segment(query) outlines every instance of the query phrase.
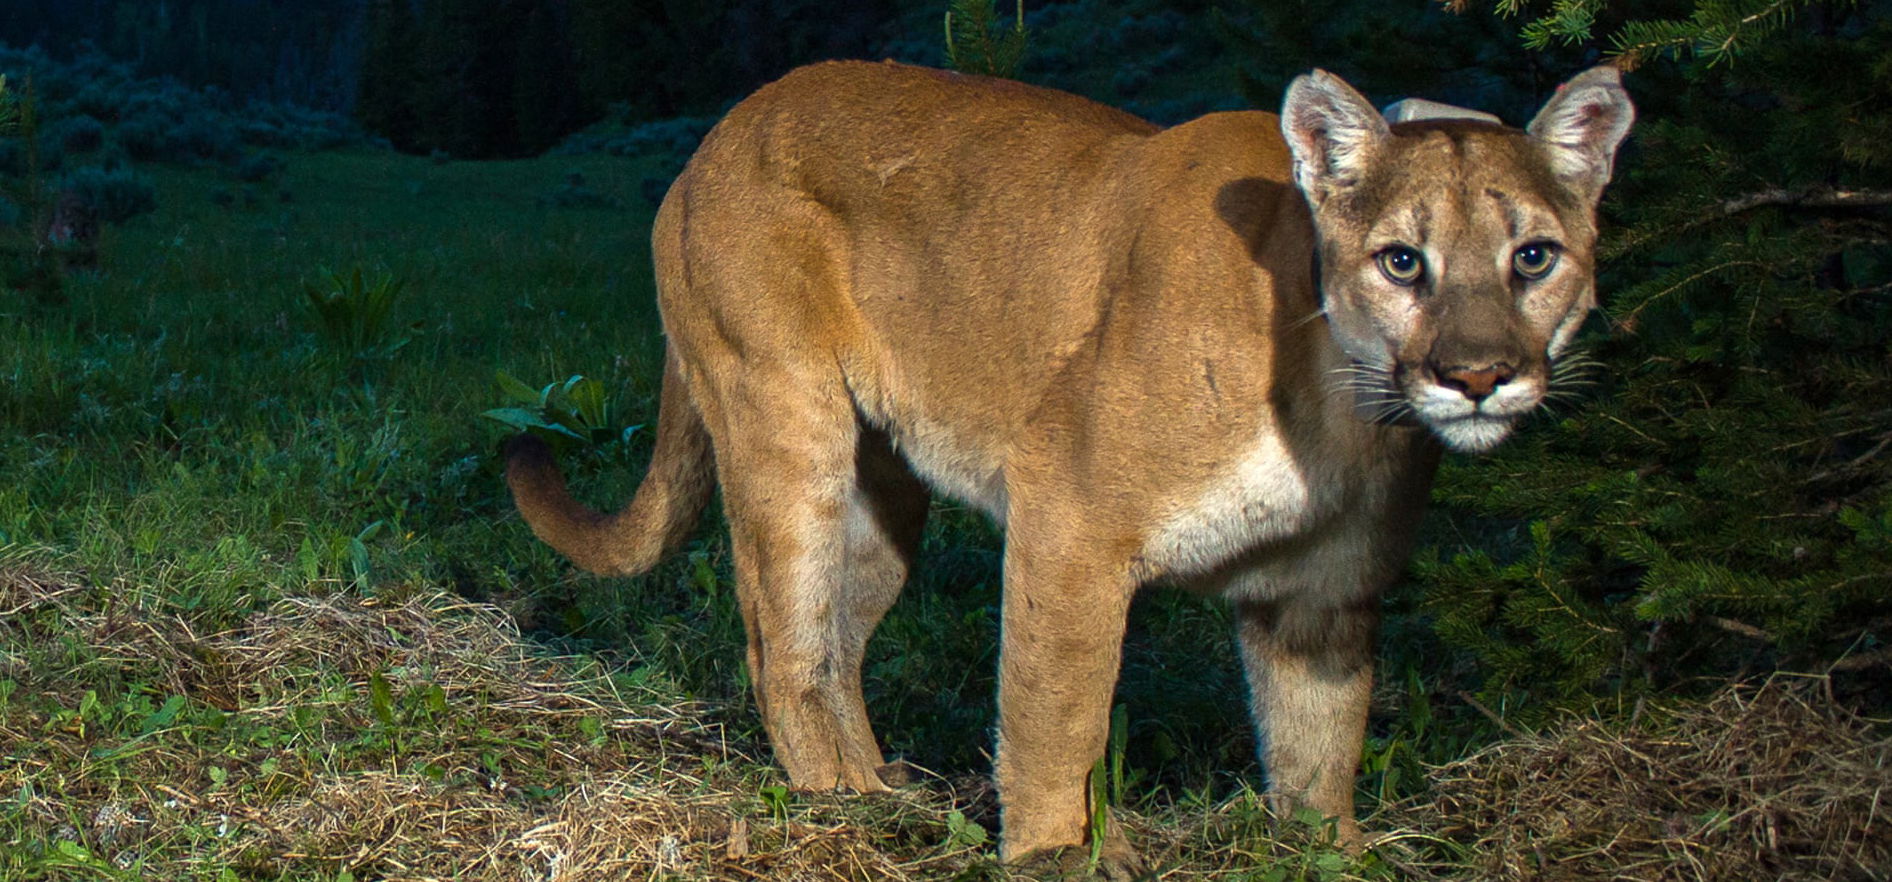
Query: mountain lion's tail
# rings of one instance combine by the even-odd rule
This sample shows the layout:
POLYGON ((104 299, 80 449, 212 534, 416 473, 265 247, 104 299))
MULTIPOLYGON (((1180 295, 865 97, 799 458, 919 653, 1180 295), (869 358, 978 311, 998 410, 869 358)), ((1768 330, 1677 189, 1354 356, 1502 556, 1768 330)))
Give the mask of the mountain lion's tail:
POLYGON ((656 444, 651 464, 631 503, 613 515, 598 513, 573 498, 547 444, 532 435, 519 435, 506 444, 506 478, 518 510, 536 535, 581 568, 600 575, 630 575, 646 571, 689 536, 714 488, 713 459, 708 432, 677 371, 674 357, 667 356, 661 394, 656 444))

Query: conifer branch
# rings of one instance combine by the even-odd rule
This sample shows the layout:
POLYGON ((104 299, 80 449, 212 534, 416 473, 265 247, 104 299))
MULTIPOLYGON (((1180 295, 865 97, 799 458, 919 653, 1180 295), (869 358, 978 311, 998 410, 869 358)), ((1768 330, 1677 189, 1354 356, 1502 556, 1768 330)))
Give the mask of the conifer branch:
POLYGON ((1720 206, 1720 217, 1726 217, 1764 206, 1782 206, 1812 208, 1868 208, 1892 206, 1892 190, 1850 190, 1821 187, 1796 190, 1780 188, 1770 189, 1723 201, 1720 206))
POLYGON ((1828 671, 1854 671, 1882 664, 1892 664, 1892 646, 1887 646, 1869 652, 1846 656, 1828 666, 1828 671))
POLYGON ((1460 690, 1457 695, 1470 706, 1498 726, 1505 732, 1515 738, 1525 738, 1529 735, 1506 720, 1481 702, 1468 691, 1460 690))
POLYGON ((1760 208, 1773 206, 1808 209, 1864 209, 1892 207, 1892 190, 1856 189, 1839 189, 1823 186, 1798 189, 1772 188, 1721 201, 1713 211, 1705 211, 1676 226, 1639 229, 1609 247, 1610 256, 1618 256, 1632 251, 1657 238, 1672 238, 1700 227, 1760 208))
POLYGON ((1703 620, 1707 623, 1726 631, 1766 643, 1773 643, 1776 639, 1775 635, 1765 629, 1749 624, 1720 616, 1708 615, 1703 620))
POLYGON ((1707 277, 1730 269, 1744 267, 1765 270, 1771 268, 1766 262, 1746 260, 1731 260, 1708 266, 1644 298, 1632 308, 1616 317, 1618 323, 1632 326, 1642 311, 1650 305, 1691 284, 1707 277))

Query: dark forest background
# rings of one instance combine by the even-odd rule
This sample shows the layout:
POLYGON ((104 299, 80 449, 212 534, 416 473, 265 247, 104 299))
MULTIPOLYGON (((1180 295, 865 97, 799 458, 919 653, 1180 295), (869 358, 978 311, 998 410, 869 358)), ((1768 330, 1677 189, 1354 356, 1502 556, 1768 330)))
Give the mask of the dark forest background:
POLYGON ((793 0, 626 2, 607 0, 14 0, 0 24, 0 41, 17 46, 37 44, 63 56, 91 46, 149 76, 169 75, 195 87, 213 86, 241 99, 287 102, 352 115, 405 152, 441 151, 468 158, 535 154, 615 108, 620 118, 634 121, 709 113, 798 63, 824 58, 866 56, 898 35, 900 13, 923 10, 937 16, 934 4, 877 0, 839 3, 793 0))

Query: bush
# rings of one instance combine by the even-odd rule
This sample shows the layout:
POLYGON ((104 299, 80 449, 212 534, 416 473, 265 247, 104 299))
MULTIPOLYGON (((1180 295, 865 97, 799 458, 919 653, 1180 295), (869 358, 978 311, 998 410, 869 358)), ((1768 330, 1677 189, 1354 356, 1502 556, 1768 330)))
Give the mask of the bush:
POLYGON ((88 84, 71 100, 71 106, 74 111, 101 120, 116 120, 122 111, 125 98, 124 83, 121 81, 116 83, 96 82, 88 84))
POLYGON ((69 172, 60 180, 61 191, 75 192, 95 210, 97 220, 102 223, 121 223, 129 219, 156 210, 155 190, 150 183, 125 166, 104 167, 87 165, 69 172))
POLYGON ((554 208, 609 209, 614 210, 623 208, 622 201, 589 186, 582 172, 574 170, 567 173, 566 183, 538 200, 541 205, 554 208))
MULTIPOLYGON (((117 148, 132 160, 190 163, 233 163, 244 155, 244 147, 319 150, 372 143, 352 121, 337 114, 270 102, 240 103, 226 91, 214 88, 194 90, 171 78, 137 78, 127 65, 110 59, 88 47, 82 47, 71 62, 60 62, 36 48, 18 50, 0 46, 0 71, 33 80, 40 100, 42 167, 54 170, 70 156, 117 148)), ((14 151, 0 152, 0 169, 17 173, 23 162, 14 151)))
POLYGON ((65 118, 44 128, 42 138, 47 146, 69 155, 90 153, 100 150, 104 145, 105 126, 97 119, 89 115, 82 114, 65 118))
POLYGON ((618 156, 663 156, 673 159, 678 171, 717 120, 711 117, 681 117, 631 126, 609 121, 575 133, 549 152, 556 155, 607 154, 618 156))
POLYGON ((236 163, 232 171, 236 178, 245 182, 256 183, 268 180, 284 168, 284 163, 279 159, 268 154, 254 153, 246 156, 236 163))

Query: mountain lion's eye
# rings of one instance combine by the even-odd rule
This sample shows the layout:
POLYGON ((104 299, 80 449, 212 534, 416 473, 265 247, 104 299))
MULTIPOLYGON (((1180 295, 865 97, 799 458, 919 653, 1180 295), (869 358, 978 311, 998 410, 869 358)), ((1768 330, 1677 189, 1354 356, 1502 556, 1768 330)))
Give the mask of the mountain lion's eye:
POLYGON ((1527 280, 1536 280, 1545 276, 1556 265, 1558 254, 1556 247, 1546 243, 1533 243, 1519 247, 1513 254, 1513 268, 1518 275, 1527 280))
POLYGON ((1423 258, 1416 250, 1402 246, 1392 246, 1377 253, 1377 262, 1380 270, 1390 281, 1402 286, 1410 286, 1415 284, 1423 277, 1425 270, 1423 258))

